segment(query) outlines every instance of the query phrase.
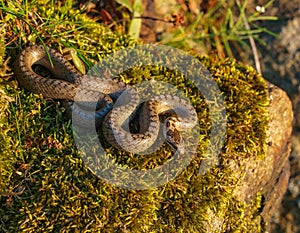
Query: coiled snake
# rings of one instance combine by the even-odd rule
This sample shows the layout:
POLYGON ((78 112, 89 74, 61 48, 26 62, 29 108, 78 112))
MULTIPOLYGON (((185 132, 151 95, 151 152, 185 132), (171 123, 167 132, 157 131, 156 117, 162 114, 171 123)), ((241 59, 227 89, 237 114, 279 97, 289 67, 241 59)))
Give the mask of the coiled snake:
POLYGON ((174 95, 166 94, 157 95, 148 101, 144 103, 139 111, 139 131, 133 133, 123 127, 123 124, 133 117, 139 103, 139 94, 133 89, 114 79, 99 77, 87 77, 81 74, 58 52, 48 47, 48 54, 43 46, 30 46, 21 51, 15 65, 15 74, 20 84, 25 88, 35 93, 41 94, 47 98, 59 99, 73 101, 78 92, 84 92, 84 101, 91 102, 98 100, 96 118, 96 122, 100 122, 103 133, 108 142, 117 148, 136 153, 144 151, 152 146, 157 139, 160 129, 159 113, 176 109, 175 113, 182 112, 181 116, 167 118, 164 127, 166 136, 166 140, 173 148, 177 149, 181 141, 179 132, 194 127, 197 122, 197 115, 194 109, 188 101, 174 95), (120 95, 125 93, 127 97, 127 102, 115 107, 112 105, 120 95), (51 73, 51 78, 47 77, 36 71, 35 66, 40 66, 51 73), (49 60, 48 55, 51 57, 52 65, 49 60))

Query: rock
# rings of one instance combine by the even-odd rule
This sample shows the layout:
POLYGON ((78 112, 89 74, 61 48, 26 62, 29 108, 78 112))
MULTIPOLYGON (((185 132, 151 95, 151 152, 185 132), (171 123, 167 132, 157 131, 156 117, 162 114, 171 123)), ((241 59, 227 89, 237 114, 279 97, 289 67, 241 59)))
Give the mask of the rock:
POLYGON ((252 157, 235 166, 239 169, 244 169, 246 172, 241 186, 236 191, 236 197, 242 201, 249 203, 254 200, 257 193, 261 192, 263 198, 262 199, 261 216, 266 224, 266 228, 268 229, 271 218, 280 204, 283 196, 287 189, 290 172, 289 156, 290 152, 290 144, 289 140, 292 130, 293 114, 291 102, 285 92, 273 85, 269 85, 270 106, 269 108, 270 120, 268 134, 268 147, 265 159, 256 159, 252 157))

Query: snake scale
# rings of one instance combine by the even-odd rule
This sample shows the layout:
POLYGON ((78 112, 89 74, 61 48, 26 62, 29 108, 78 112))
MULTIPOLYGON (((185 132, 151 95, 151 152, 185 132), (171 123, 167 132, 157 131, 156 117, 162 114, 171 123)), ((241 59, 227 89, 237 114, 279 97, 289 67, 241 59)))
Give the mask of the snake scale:
POLYGON ((83 92, 85 101, 89 102, 98 101, 96 112, 96 117, 101 119, 95 122, 101 122, 101 129, 107 141, 113 146, 120 149, 134 153, 138 153, 146 150, 152 146, 157 139, 160 129, 160 120, 159 115, 164 112, 176 109, 183 116, 170 117, 165 120, 164 129, 166 140, 173 148, 177 149, 181 141, 179 132, 194 127, 197 121, 197 115, 194 109, 188 101, 171 94, 163 94, 155 96, 151 99, 143 104, 139 111, 138 123, 140 131, 132 133, 130 130, 123 127, 124 123, 129 121, 137 111, 139 103, 139 93, 134 89, 115 79, 83 75, 78 71, 59 53, 54 49, 46 47, 48 54, 43 46, 36 45, 27 47, 20 52, 15 64, 15 73, 18 81, 23 87, 32 92, 43 95, 44 97, 49 98, 73 101, 78 92, 83 92), (127 100, 126 103, 114 107, 113 104, 121 94, 125 94, 127 100), (51 73, 50 78, 36 71, 37 65, 51 73), (50 55, 52 63, 48 60, 50 55))

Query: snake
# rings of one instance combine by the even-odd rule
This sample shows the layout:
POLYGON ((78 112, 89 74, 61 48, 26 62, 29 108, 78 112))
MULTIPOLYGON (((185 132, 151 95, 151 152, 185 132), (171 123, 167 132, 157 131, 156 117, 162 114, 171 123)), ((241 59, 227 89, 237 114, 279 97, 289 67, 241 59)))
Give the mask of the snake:
POLYGON ((157 95, 141 104, 139 91, 116 79, 82 74, 61 54, 56 50, 46 46, 38 45, 33 45, 27 47, 21 51, 16 60, 14 69, 16 77, 20 85, 31 92, 38 94, 42 94, 45 98, 57 99, 73 103, 73 105, 80 103, 77 108, 73 107, 71 111, 81 119, 89 116, 88 112, 93 111, 97 113, 93 115, 98 128, 100 128, 106 140, 115 148, 135 153, 140 153, 152 147, 156 142, 161 129, 160 124, 160 116, 165 112, 175 112, 178 116, 171 116, 166 119, 163 126, 163 130, 166 142, 174 149, 178 149, 182 140, 180 132, 193 128, 197 122, 197 114, 195 110, 188 100, 171 94, 161 94, 157 95), (138 130, 134 132, 123 125, 133 120, 137 120, 138 130), (89 109, 89 104, 97 102, 96 108, 89 109), (76 97, 81 96, 80 101, 75 101, 76 97), (43 72, 38 71, 38 67, 42 67, 43 72), (119 100, 120 104, 115 104, 119 100), (79 96, 78 93, 84 93, 79 96))

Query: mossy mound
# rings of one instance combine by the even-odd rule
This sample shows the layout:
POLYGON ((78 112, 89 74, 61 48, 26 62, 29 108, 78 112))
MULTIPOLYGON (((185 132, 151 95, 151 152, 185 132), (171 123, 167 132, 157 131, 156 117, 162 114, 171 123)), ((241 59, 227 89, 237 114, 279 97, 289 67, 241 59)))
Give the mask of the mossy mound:
MULTIPOLYGON (((190 86, 184 76, 161 67, 137 67, 122 74, 122 79, 129 83, 135 83, 151 77, 170 82, 182 89, 189 88, 187 96, 197 111, 201 126, 201 140, 195 158, 184 172, 164 186, 158 188, 140 191, 120 189, 97 178, 85 165, 75 149, 70 120, 65 118, 56 102, 47 101, 40 96, 8 85, 4 89, 3 100, 9 100, 9 104, 1 99, 1 146, 0 163, 4 165, 0 175, 6 185, 0 186, 1 192, 0 229, 4 232, 171 232, 212 232, 208 229, 218 229, 223 232, 227 230, 229 224, 232 232, 251 230, 258 233, 264 227, 259 212, 261 201, 259 193, 248 210, 252 213, 244 214, 246 204, 236 200, 233 193, 242 175, 240 171, 234 171, 226 166, 226 161, 233 159, 239 160, 252 156, 262 159, 265 152, 265 143, 268 120, 266 82, 250 67, 246 67, 231 59, 220 60, 216 58, 197 57, 212 74, 224 96, 228 123, 225 145, 220 156, 220 164, 215 166, 204 175, 199 174, 199 167, 204 158, 204 153, 209 140, 210 124, 207 104, 199 91, 190 86)), ((110 30, 86 17, 78 10, 74 10, 70 1, 59 7, 52 1, 37 1, 33 4, 19 6, 5 0, 0 6, 7 23, 7 36, 14 33, 19 39, 19 45, 42 42, 59 49, 63 46, 78 48, 79 57, 84 58, 88 66, 110 53, 137 43, 128 36, 110 30)), ((152 167, 163 162, 172 154, 166 147, 152 157, 136 157, 112 148, 107 148, 119 164, 131 166, 139 169, 152 167)), ((11 45, 6 54, 12 57, 16 56, 16 50, 11 45)))

